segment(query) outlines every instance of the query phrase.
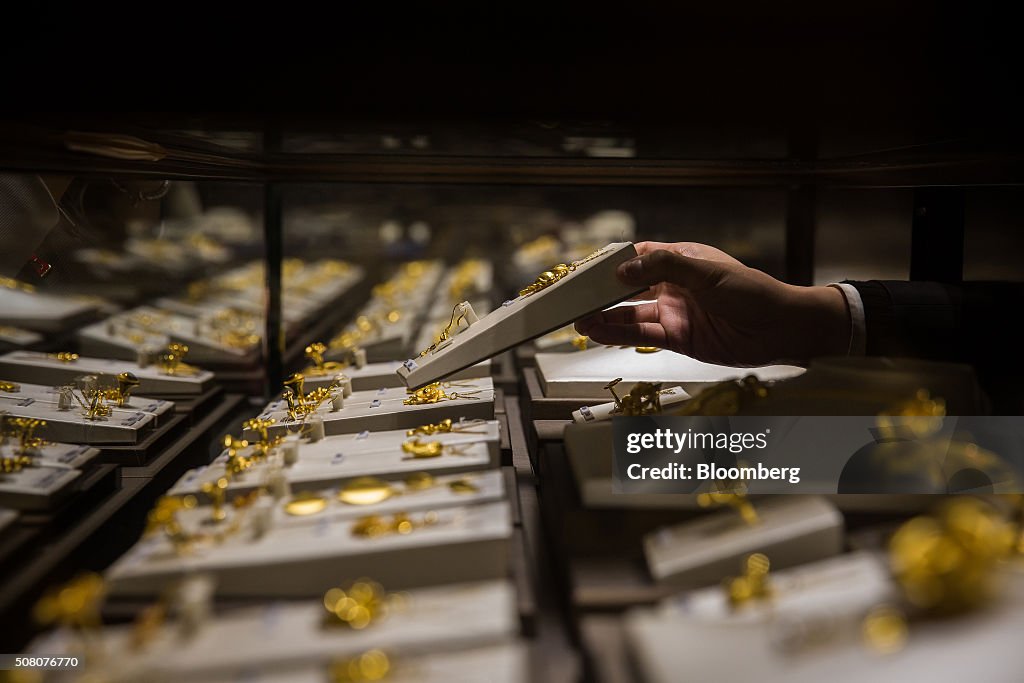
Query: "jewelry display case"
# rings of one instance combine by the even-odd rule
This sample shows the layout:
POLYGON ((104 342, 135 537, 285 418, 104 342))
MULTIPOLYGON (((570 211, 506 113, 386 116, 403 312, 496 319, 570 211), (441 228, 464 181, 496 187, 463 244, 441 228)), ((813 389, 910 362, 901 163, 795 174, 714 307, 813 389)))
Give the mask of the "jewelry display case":
MULTIPOLYGON (((921 216, 961 209, 975 187, 1017 187, 1020 161, 983 149, 951 152, 943 144, 876 153, 874 143, 843 138, 845 153, 809 148, 787 127, 738 135, 718 149, 692 141, 668 125, 598 121, 494 123, 484 130, 441 122, 203 121, 168 116, 103 122, 86 117, 0 124, 0 178, 17 178, 51 213, 0 237, 26 251, 12 272, 0 272, 0 454, 0 607, 6 651, 83 657, 87 674, 106 680, 375 680, 353 671, 404 680, 585 681, 702 679, 712 675, 734 642, 756 654, 761 680, 815 680, 824 666, 785 648, 801 648, 825 606, 836 606, 834 651, 853 671, 876 672, 848 635, 863 626, 921 635, 921 644, 888 645, 911 677, 948 641, 939 620, 889 614, 885 623, 867 620, 881 603, 909 595, 883 559, 896 530, 943 497, 750 495, 730 487, 677 496, 613 491, 614 417, 713 413, 723 405, 739 415, 876 415, 913 399, 958 414, 984 414, 990 407, 970 366, 849 358, 747 368, 712 365, 662 348, 602 345, 576 332, 572 322, 645 293, 615 276, 642 241, 712 243, 749 265, 796 287, 947 268, 966 227, 929 234, 921 216), (908 253, 878 265, 835 246, 877 219, 908 253), (793 620, 780 626, 771 603, 793 620)), ((949 626, 1003 663, 999 629, 1019 622, 1021 611, 1002 607, 989 618, 981 607, 949 626)), ((961 513, 1007 530, 1020 512, 1007 501, 961 513)), ((963 552, 990 571, 986 537, 963 552)), ((743 661, 730 662, 738 676, 755 676, 743 661)), ((80 671, 62 671, 53 680, 77 681, 80 671)))

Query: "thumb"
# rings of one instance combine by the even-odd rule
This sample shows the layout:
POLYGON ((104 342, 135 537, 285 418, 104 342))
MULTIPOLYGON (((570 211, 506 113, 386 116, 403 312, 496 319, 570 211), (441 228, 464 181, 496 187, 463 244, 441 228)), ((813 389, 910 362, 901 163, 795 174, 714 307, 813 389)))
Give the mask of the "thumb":
POLYGON ((725 273, 724 265, 716 261, 685 256, 665 250, 658 250, 639 256, 621 264, 617 271, 618 278, 628 285, 643 285, 652 286, 665 282, 671 283, 695 292, 711 288, 720 282, 725 273))

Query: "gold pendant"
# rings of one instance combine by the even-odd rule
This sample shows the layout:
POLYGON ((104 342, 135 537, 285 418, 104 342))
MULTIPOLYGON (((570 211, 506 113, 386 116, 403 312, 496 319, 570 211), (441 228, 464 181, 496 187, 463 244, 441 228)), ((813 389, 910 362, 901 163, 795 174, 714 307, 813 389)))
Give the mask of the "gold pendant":
POLYGON ((294 516, 307 516, 319 513, 325 509, 327 505, 327 498, 311 492, 300 492, 284 505, 284 509, 287 514, 294 516))

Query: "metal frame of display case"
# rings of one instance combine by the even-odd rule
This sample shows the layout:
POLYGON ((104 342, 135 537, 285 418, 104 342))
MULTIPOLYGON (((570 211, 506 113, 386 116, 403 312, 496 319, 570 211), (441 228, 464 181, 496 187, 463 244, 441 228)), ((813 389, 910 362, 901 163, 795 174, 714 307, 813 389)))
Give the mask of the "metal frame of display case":
POLYGON ((267 393, 279 385, 284 370, 281 300, 281 271, 284 247, 282 185, 306 182, 423 184, 662 187, 773 187, 787 189, 785 225, 785 280, 795 284, 811 284, 814 268, 815 205, 818 188, 911 188, 915 190, 912 227, 911 278, 955 282, 963 275, 964 187, 1024 185, 1024 154, 950 151, 943 145, 845 158, 817 159, 813 143, 790 140, 791 158, 712 160, 413 154, 323 154, 282 152, 282 134, 279 125, 262 127, 258 152, 232 152, 207 141, 145 128, 123 127, 123 134, 64 131, 15 122, 0 129, 0 170, 15 172, 49 172, 96 177, 124 177, 246 182, 263 185, 266 286, 267 290, 264 341, 267 393), (109 148, 103 154, 82 152, 83 143, 109 148))

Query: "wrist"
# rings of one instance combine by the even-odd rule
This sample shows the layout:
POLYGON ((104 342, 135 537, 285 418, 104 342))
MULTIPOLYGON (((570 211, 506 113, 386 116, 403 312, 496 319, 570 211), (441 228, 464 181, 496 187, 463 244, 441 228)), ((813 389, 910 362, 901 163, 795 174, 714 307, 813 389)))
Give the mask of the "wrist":
POLYGON ((840 289, 828 286, 794 287, 795 308, 797 317, 794 333, 797 337, 798 358, 805 363, 816 357, 827 356, 844 356, 849 354, 852 327, 850 313, 846 299, 840 289))

